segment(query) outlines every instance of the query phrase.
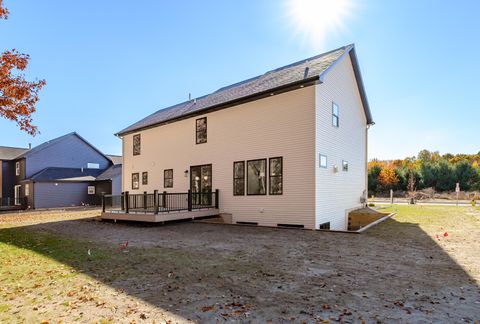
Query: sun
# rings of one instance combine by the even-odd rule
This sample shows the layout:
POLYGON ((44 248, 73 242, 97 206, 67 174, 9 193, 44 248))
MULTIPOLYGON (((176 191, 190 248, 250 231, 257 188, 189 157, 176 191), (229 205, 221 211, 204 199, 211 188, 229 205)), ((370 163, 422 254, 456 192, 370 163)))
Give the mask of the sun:
POLYGON ((351 15, 354 5, 353 0, 288 0, 287 5, 287 10, 290 21, 295 29, 297 34, 301 36, 304 40, 309 42, 314 47, 320 47, 324 44, 326 37, 333 33, 337 33, 345 28, 345 22, 351 15))

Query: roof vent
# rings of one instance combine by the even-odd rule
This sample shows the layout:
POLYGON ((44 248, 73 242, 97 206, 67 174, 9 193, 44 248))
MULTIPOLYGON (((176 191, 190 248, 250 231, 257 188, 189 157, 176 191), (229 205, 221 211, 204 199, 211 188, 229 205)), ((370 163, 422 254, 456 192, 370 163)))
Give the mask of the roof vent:
POLYGON ((196 97, 194 100, 193 98, 193 102, 195 105, 197 101, 196 97))
POLYGON ((309 71, 309 67, 306 67, 304 73, 304 78, 305 80, 308 76, 309 71))

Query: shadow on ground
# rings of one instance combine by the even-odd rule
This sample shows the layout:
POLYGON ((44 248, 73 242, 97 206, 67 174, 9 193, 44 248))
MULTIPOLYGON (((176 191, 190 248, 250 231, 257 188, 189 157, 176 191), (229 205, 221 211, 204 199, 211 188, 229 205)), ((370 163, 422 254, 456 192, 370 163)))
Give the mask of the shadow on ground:
MULTIPOLYGON (((446 236, 439 241, 416 224, 389 219, 362 235, 282 229, 260 228, 194 223, 176 223, 160 226, 78 220, 47 223, 0 230, 0 242, 36 252, 65 264, 115 289, 155 306, 161 313, 139 314, 113 312, 107 316, 119 320, 133 318, 150 320, 168 311, 185 320, 204 322, 233 319, 257 322, 308 321, 334 320, 350 322, 394 321, 409 322, 427 321, 472 322, 480 317, 480 295, 478 282, 445 251, 458 238, 446 236)), ((96 312, 99 307, 94 305, 85 312, 96 312)), ((467 240, 464 249, 474 248, 467 240)), ((479 268, 478 263, 469 266, 479 268)))

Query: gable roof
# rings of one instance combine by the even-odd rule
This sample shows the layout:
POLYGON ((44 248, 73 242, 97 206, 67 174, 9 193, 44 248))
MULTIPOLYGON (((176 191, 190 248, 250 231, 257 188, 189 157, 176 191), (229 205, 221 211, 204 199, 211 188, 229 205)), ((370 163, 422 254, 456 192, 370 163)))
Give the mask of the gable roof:
POLYGON ((225 108, 278 93, 295 89, 301 86, 314 84, 323 81, 323 77, 346 53, 350 54, 367 120, 367 124, 374 124, 364 90, 353 43, 352 44, 276 69, 262 75, 221 88, 213 93, 166 108, 160 110, 120 131, 116 135, 121 136, 145 129, 154 127, 171 122, 211 111, 225 108))
POLYGON ((49 167, 40 171, 32 176, 27 180, 40 181, 95 181, 96 177, 100 175, 104 171, 100 169, 76 168, 49 167))
POLYGON ((123 162, 123 157, 118 155, 111 155, 107 154, 106 156, 111 160, 114 165, 122 164, 123 162))
POLYGON ((76 132, 72 132, 67 134, 48 141, 41 144, 27 151, 16 157, 16 159, 25 158, 39 152, 52 146, 68 138, 72 137, 76 137, 92 148, 94 150, 106 159, 110 161, 110 159, 104 154, 94 146, 78 134, 76 132))
POLYGON ((0 146, 0 160, 12 160, 16 158, 18 156, 29 150, 25 148, 10 147, 4 146, 0 146))
POLYGON ((121 164, 117 164, 112 166, 106 170, 95 179, 100 180, 112 180, 114 177, 121 176, 122 172, 122 166, 121 164))

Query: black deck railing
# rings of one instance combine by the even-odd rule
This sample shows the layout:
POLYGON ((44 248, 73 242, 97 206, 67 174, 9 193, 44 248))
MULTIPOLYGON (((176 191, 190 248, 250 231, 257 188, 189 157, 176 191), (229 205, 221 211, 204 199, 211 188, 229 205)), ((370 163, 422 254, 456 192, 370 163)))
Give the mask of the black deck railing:
POLYGON ((219 203, 219 190, 198 193, 192 193, 190 190, 185 193, 173 193, 165 192, 159 193, 156 189, 153 193, 131 194, 127 191, 119 195, 104 195, 102 199, 102 206, 103 212, 148 213, 158 214, 162 212, 185 211, 189 211, 203 209, 214 208, 218 209, 219 203))
POLYGON ((26 197, 13 198, 9 197, 0 197, 0 210, 24 209, 26 209, 28 205, 28 198, 26 197))

